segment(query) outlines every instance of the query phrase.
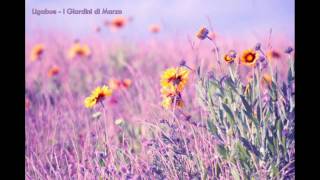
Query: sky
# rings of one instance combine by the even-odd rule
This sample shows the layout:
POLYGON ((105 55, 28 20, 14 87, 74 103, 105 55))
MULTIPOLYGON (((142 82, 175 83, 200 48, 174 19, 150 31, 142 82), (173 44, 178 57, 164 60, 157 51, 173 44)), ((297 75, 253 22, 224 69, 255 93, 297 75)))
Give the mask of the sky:
MULTIPOLYGON (((198 0, 137 0, 93 0, 89 1, 79 0, 26 0, 26 33, 32 35, 39 31, 55 31, 66 32, 73 36, 86 36, 93 32, 96 26, 102 25, 105 20, 112 19, 115 15, 42 15, 38 16, 31 13, 33 8, 42 9, 54 9, 61 10, 65 8, 83 9, 98 8, 118 9, 123 11, 123 16, 129 17, 133 17, 133 21, 125 28, 120 33, 128 37, 137 38, 141 38, 148 37, 148 25, 155 23, 160 24, 163 36, 172 36, 188 34, 193 34, 202 26, 209 26, 208 17, 211 21, 212 27, 219 34, 227 36, 244 36, 248 34, 261 33, 268 32, 271 27, 274 33, 281 33, 290 39, 294 39, 294 0, 202 0, 201 2, 198 0)), ((110 35, 109 30, 101 29, 106 36, 110 35)))

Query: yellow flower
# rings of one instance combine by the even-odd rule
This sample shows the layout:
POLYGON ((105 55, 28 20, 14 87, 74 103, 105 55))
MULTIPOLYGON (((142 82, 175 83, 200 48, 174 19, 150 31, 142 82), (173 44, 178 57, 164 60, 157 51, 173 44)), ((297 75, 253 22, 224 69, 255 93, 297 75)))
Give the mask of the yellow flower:
POLYGON ((162 102, 161 101, 161 105, 166 109, 169 109, 171 105, 171 98, 164 98, 162 102))
POLYGON ((116 16, 118 17, 114 17, 111 21, 107 21, 106 20, 105 25, 111 29, 111 31, 115 31, 114 32, 124 27, 124 26, 131 20, 127 18, 122 16, 116 16))
POLYGON ((172 87, 164 87, 160 90, 162 97, 166 98, 167 97, 172 97, 178 95, 178 93, 175 89, 175 88, 171 86, 172 87))
POLYGON ((161 101, 161 105, 166 109, 169 109, 174 107, 174 103, 175 101, 175 106, 176 108, 180 108, 184 107, 184 103, 180 96, 175 96, 173 97, 168 97, 164 98, 162 102, 161 101))
POLYGON ((127 78, 122 80, 114 79, 110 79, 108 83, 109 87, 113 90, 124 88, 125 89, 130 87, 132 83, 133 82, 129 79, 127 78))
POLYGON ((48 73, 48 77, 51 77, 57 75, 60 71, 59 67, 55 66, 54 66, 50 69, 49 69, 48 73))
POLYGON ((115 79, 110 79, 108 83, 109 87, 113 90, 115 90, 119 88, 120 88, 121 82, 119 80, 115 79))
POLYGON ((244 51, 243 52, 241 56, 241 62, 248 66, 250 66, 254 65, 259 57, 259 54, 255 51, 253 49, 249 49, 244 51))
POLYGON ((112 95, 112 91, 108 86, 104 86, 102 87, 98 87, 92 92, 90 96, 85 99, 84 103, 87 108, 91 108, 96 104, 103 101, 106 98, 104 97, 108 97, 112 95))
POLYGON ((234 50, 230 50, 226 55, 225 53, 224 60, 228 63, 230 63, 234 61, 236 57, 236 52, 234 50))
POLYGON ((117 28, 121 28, 126 24, 127 20, 125 17, 119 16, 117 17, 115 17, 111 22, 112 26, 116 27, 117 28))
POLYGON ((160 26, 157 24, 151 24, 149 27, 149 31, 152 33, 156 33, 160 32, 160 26))
POLYGON ((179 68, 170 68, 168 69, 162 74, 161 79, 160 81, 163 88, 173 88, 179 92, 181 92, 186 84, 188 80, 189 70, 185 68, 181 67, 177 67, 179 68))
POLYGON ((78 56, 79 57, 88 57, 91 53, 89 46, 85 44, 75 43, 70 49, 68 54, 68 58, 71 59, 72 59, 78 56))
POLYGON ((231 58, 227 53, 224 57, 224 60, 229 63, 230 62, 231 62, 235 59, 231 58))
POLYGON ((199 39, 204 40, 206 37, 207 39, 207 36, 209 32, 209 30, 207 28, 203 27, 196 33, 196 35, 199 39))
POLYGON ((268 59, 268 60, 275 59, 280 59, 281 58, 281 54, 278 52, 274 50, 271 50, 267 52, 266 55, 268 59))
POLYGON ((96 98, 89 96, 91 97, 87 97, 84 102, 85 103, 85 107, 90 108, 92 108, 97 102, 96 98))
POLYGON ((39 59, 41 59, 41 55, 43 54, 45 47, 43 44, 38 44, 34 46, 31 51, 31 58, 30 56, 31 61, 41 60, 39 59))
POLYGON ((125 88, 127 88, 131 86, 132 82, 130 79, 126 78, 127 79, 122 80, 122 86, 125 88))

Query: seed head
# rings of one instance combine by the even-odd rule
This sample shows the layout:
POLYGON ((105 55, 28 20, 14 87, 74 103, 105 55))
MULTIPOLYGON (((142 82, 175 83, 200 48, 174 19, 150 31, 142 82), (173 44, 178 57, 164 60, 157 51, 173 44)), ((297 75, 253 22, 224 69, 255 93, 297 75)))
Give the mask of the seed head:
POLYGON ((207 36, 209 32, 209 30, 207 28, 203 27, 197 32, 196 36, 200 39, 203 40, 206 38, 207 38, 207 36))

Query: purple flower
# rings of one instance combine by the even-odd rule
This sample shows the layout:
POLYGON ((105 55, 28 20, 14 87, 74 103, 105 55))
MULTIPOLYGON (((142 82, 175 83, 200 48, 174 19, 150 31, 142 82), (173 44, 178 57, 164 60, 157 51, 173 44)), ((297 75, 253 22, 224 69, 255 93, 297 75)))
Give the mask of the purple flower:
POLYGON ((186 61, 185 60, 181 60, 179 64, 181 66, 186 66, 186 61))
POLYGON ((236 58, 237 53, 236 52, 235 50, 230 50, 229 53, 228 53, 231 58, 236 58))
POLYGON ((261 43, 257 43, 255 46, 255 50, 257 51, 261 50, 261 43))
POLYGON ((290 53, 294 50, 293 49, 290 45, 285 51, 285 53, 290 54, 292 54, 290 53))
POLYGON ((260 62, 264 62, 265 61, 265 57, 261 56, 260 55, 259 60, 260 62))

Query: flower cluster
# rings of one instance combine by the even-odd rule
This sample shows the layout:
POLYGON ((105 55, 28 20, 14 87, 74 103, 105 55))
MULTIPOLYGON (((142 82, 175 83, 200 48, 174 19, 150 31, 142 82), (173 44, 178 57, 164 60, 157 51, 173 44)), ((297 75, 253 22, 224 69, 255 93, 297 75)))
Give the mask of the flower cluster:
POLYGON ((133 82, 129 79, 127 78, 122 80, 116 79, 110 79, 108 83, 109 87, 113 90, 122 89, 126 89, 130 87, 132 83, 133 82))
POLYGON ((183 107, 184 103, 181 96, 181 92, 182 92, 187 82, 188 82, 189 70, 183 67, 179 67, 175 68, 170 68, 163 72, 160 83, 162 87, 161 92, 163 98, 162 105, 164 108, 168 109, 174 107, 183 107))

